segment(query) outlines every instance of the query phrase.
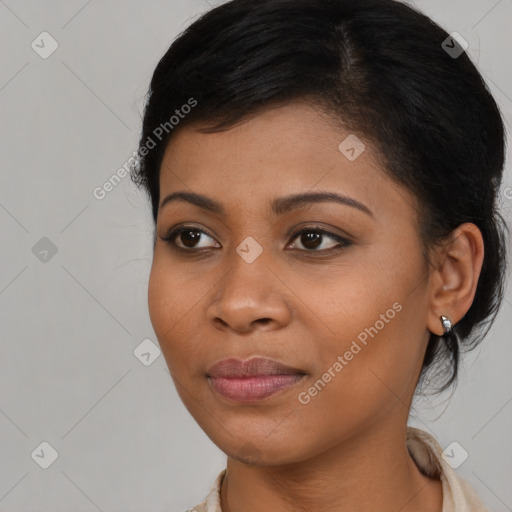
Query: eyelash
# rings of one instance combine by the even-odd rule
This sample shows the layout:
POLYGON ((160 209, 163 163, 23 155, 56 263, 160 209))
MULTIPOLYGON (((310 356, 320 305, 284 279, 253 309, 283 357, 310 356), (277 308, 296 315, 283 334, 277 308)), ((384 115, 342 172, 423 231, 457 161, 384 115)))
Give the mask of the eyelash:
MULTIPOLYGON (((352 245, 351 241, 328 231, 323 228, 313 226, 304 228, 291 235, 291 242, 304 233, 318 233, 326 236, 338 242, 340 245, 327 249, 320 250, 314 249, 298 249, 300 252, 330 254, 334 252, 338 252, 352 245)), ((175 241, 183 232, 191 232, 203 234, 213 239, 210 235, 203 230, 192 226, 186 226, 178 228, 172 228, 165 237, 162 237, 161 240, 169 244, 172 249, 178 251, 185 253, 197 253, 205 251, 210 248, 193 249, 195 248, 184 248, 177 245, 175 241)))

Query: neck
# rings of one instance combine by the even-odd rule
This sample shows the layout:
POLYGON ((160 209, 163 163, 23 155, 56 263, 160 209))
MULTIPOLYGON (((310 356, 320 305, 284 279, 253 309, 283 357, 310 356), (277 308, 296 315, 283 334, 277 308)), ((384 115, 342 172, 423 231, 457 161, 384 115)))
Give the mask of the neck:
POLYGON ((386 512, 442 512, 442 493, 440 481, 430 479, 421 473, 408 452, 406 442, 406 426, 389 425, 377 428, 375 424, 371 430, 359 434, 306 461, 282 466, 261 465, 252 467, 228 456, 227 471, 221 489, 222 512, 255 512, 263 510, 272 510, 282 512, 305 510, 309 512, 333 512, 359 510, 386 512))

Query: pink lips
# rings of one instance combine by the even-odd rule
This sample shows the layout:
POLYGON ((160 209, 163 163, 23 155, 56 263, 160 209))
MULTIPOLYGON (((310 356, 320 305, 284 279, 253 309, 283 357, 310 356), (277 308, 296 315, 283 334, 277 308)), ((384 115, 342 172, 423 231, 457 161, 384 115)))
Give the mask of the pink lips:
POLYGON ((232 358, 221 361, 213 366, 206 372, 214 389, 225 397, 235 401, 243 402, 260 400, 292 386, 299 382, 306 375, 303 371, 286 366, 272 359, 256 357, 244 361, 232 358))

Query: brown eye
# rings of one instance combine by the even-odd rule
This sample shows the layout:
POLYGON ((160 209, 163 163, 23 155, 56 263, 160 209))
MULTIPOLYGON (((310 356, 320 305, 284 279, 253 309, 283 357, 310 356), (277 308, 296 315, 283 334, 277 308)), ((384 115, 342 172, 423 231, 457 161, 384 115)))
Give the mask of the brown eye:
POLYGON ((293 240, 298 239, 303 248, 309 252, 322 252, 351 245, 350 241, 336 235, 325 230, 316 228, 306 228, 295 234, 293 240), (326 239, 332 240, 336 243, 326 247, 324 243, 326 239))
POLYGON ((176 238, 181 240, 184 246, 188 248, 190 248, 195 247, 195 243, 196 245, 202 236, 202 234, 197 231, 190 231, 186 230, 188 231, 181 231, 176 238))
POLYGON ((164 238, 162 240, 175 246, 178 248, 186 250, 189 249, 193 250, 199 248, 212 247, 207 245, 197 245, 203 240, 208 239, 213 240, 214 244, 213 246, 219 247, 219 244, 215 240, 202 230, 195 228, 182 228, 173 230, 164 238), (181 245, 177 242, 180 241, 181 245))

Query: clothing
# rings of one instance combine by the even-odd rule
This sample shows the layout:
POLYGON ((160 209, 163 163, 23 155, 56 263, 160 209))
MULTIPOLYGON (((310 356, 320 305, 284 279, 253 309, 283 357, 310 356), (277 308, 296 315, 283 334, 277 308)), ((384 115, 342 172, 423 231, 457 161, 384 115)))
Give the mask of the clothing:
MULTIPOLYGON (((435 438, 425 431, 408 426, 406 439, 409 452, 422 473, 428 476, 440 479, 442 483, 443 501, 442 512, 489 512, 469 483, 463 479, 457 476, 455 472, 442 456, 443 450, 435 438)), ((226 472, 225 468, 217 477, 208 495, 203 502, 188 511, 192 512, 222 512, 220 505, 220 493, 222 481, 226 472)))

